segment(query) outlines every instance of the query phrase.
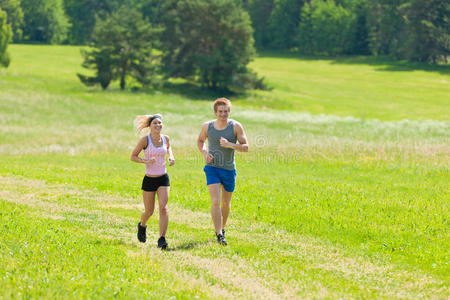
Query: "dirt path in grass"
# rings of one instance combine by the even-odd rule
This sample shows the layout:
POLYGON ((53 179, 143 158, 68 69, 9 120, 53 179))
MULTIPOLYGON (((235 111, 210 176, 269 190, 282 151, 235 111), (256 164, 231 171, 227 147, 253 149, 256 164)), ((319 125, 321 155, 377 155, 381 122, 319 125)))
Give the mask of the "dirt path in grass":
POLYGON ((162 262, 166 272, 172 272, 189 285, 200 288, 212 297, 267 299, 320 298, 444 298, 449 295, 449 288, 444 282, 426 274, 404 270, 389 264, 376 263, 365 257, 347 255, 340 249, 317 239, 285 232, 263 223, 248 224, 232 219, 227 233, 230 244, 228 247, 219 247, 212 236, 212 226, 209 214, 204 212, 196 212, 170 204, 170 251, 162 252, 155 247, 154 242, 157 238, 157 211, 149 224, 155 230, 149 230, 148 243, 140 245, 135 236, 135 228, 142 205, 139 200, 103 194, 87 190, 79 190, 69 186, 53 185, 37 180, 32 180, 21 177, 0 177, 0 199, 33 207, 39 217, 78 221, 90 226, 89 233, 98 236, 122 241, 128 245, 130 257, 144 260, 151 258, 162 262))

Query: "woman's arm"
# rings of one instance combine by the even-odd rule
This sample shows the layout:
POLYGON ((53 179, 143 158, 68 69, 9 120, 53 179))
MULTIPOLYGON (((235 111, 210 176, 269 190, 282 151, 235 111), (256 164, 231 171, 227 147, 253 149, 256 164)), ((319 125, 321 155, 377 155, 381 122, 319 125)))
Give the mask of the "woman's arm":
POLYGON ((130 160, 135 162, 138 163, 142 163, 147 164, 145 163, 150 163, 150 161, 143 159, 139 157, 140 152, 146 147, 148 142, 147 140, 147 136, 141 138, 136 146, 132 152, 130 159, 130 160))

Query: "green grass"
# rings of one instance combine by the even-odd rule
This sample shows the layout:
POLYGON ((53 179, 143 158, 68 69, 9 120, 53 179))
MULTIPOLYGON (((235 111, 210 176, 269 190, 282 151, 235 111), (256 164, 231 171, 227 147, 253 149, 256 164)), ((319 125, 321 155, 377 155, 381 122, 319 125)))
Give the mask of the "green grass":
POLYGON ((302 111, 343 116, 350 115, 361 118, 374 118, 386 120, 409 119, 430 119, 447 120, 450 113, 449 99, 450 91, 450 66, 431 66, 374 58, 358 57, 332 59, 328 58, 306 58, 289 55, 279 55, 275 56, 269 54, 255 60, 250 66, 259 74, 267 78, 268 84, 274 88, 274 92, 256 92, 250 97, 239 102, 257 108, 264 106, 270 109, 276 109, 302 111))
POLYGON ((449 298, 449 232, 448 228, 449 194, 449 107, 448 68, 425 66, 372 58, 315 59, 285 55, 262 55, 251 64, 273 87, 272 91, 254 91, 232 97, 233 105, 232 117, 243 123, 250 141, 250 153, 237 154, 238 179, 227 234, 230 245, 224 248, 215 244, 201 157, 195 149, 195 140, 203 121, 213 118, 210 102, 205 101, 205 94, 187 91, 188 97, 182 95, 183 85, 156 91, 119 91, 115 85, 108 91, 83 87, 74 74, 81 71, 79 47, 11 45, 12 65, 0 73, 0 220, 3 234, 0 240, 0 298, 58 297, 63 298, 97 297, 106 298, 293 298, 449 298), (130 162, 129 156, 138 138, 133 134, 132 122, 136 114, 159 112, 164 115, 165 132, 171 136, 177 163, 169 171, 171 177, 170 220, 168 235, 170 251, 162 253, 156 249, 158 214, 151 218, 148 243, 143 245, 136 241, 135 229, 142 207, 139 185, 143 174, 143 166, 130 162))

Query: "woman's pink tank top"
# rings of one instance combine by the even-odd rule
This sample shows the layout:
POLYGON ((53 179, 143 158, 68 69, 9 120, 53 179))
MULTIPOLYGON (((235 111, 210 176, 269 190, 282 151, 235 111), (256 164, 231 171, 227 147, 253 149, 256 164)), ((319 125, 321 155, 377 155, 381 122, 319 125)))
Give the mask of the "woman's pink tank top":
POLYGON ((162 134, 161 136, 163 144, 159 147, 156 147, 153 143, 150 133, 147 137, 148 141, 147 146, 144 151, 144 155, 147 160, 153 157, 157 160, 151 164, 146 164, 146 175, 163 175, 167 172, 165 163, 165 159, 167 152, 167 143, 165 138, 162 134))

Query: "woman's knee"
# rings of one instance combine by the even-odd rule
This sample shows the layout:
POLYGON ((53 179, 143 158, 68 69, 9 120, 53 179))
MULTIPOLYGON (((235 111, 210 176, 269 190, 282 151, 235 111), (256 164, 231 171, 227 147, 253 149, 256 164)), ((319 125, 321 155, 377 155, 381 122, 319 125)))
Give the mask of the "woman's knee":
POLYGON ((143 215, 147 217, 151 217, 153 215, 153 211, 155 210, 152 209, 150 210, 144 210, 143 215))
POLYGON ((160 216, 164 216, 168 215, 168 213, 169 209, 167 205, 159 208, 159 212, 160 216))

